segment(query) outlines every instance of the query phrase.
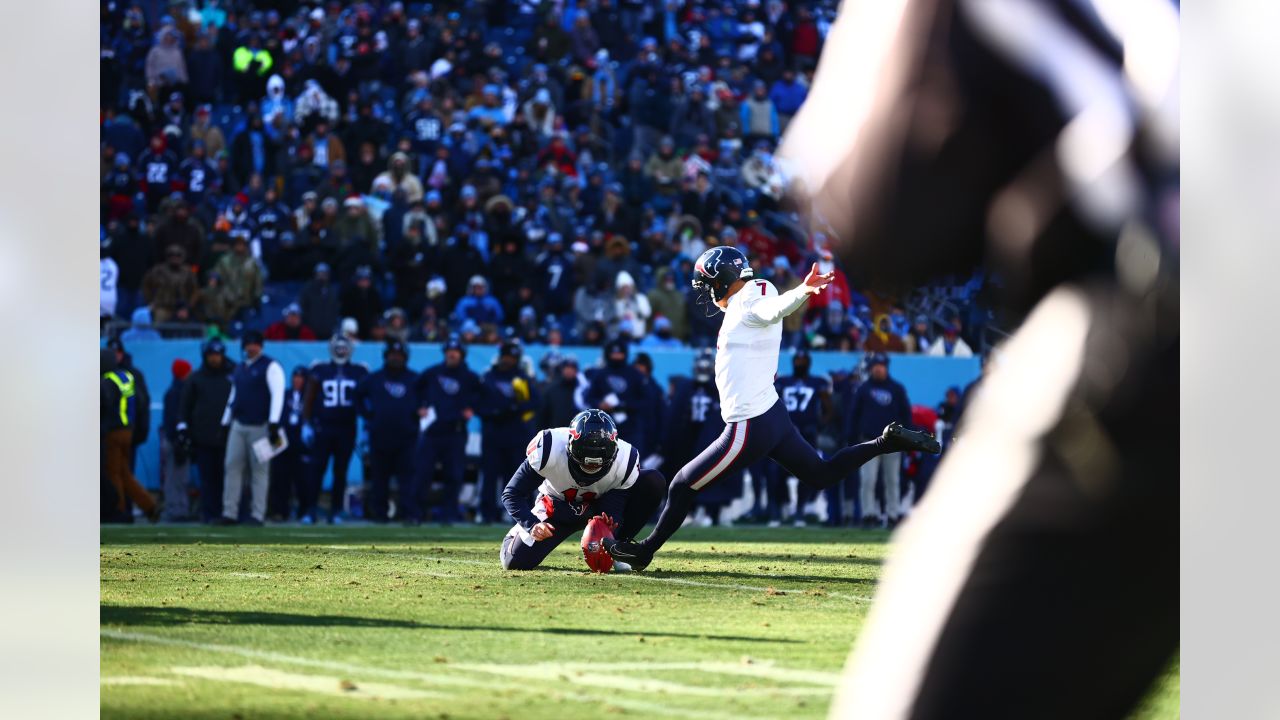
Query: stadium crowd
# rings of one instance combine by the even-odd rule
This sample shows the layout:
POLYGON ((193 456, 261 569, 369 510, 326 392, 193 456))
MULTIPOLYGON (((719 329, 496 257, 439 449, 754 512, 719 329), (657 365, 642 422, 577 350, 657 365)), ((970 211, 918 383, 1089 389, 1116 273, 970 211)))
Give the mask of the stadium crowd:
POLYGON ((806 232, 783 198, 784 175, 772 156, 780 136, 804 99, 835 8, 835 2, 582 0, 552 3, 506 0, 480 3, 104 0, 101 4, 101 316, 132 324, 125 336, 143 340, 188 323, 227 339, 258 328, 271 340, 326 338, 341 330, 367 340, 443 341, 456 332, 464 342, 495 344, 514 336, 528 343, 600 345, 619 336, 643 346, 710 345, 719 320, 695 305, 688 283, 693 260, 705 247, 734 243, 783 291, 798 283, 812 261, 837 272, 837 282, 787 323, 784 345, 964 355, 980 347, 979 277, 957 280, 954 310, 931 314, 908 313, 903 299, 860 293, 836 266, 821 233, 806 232))
MULTIPOLYGON (((219 337, 204 341, 198 360, 175 359, 163 396, 161 417, 153 422, 149 386, 120 339, 110 340, 102 351, 102 522, 133 522, 133 505, 152 520, 261 524, 265 521, 340 522, 350 517, 379 522, 495 522, 507 517, 498 500, 540 429, 566 426, 579 411, 596 406, 613 415, 622 437, 640 451, 646 467, 660 468, 668 478, 723 431, 712 350, 700 350, 688 375, 672 376, 663 387, 654 380, 652 357, 619 338, 606 343, 596 364, 583 369, 574 355, 550 350, 535 367, 518 339, 505 340, 489 368, 471 368, 465 345, 456 338, 443 344, 438 356, 410 363, 410 345, 392 338, 384 344, 382 367, 371 369, 350 359, 356 340, 339 335, 329 342, 329 357, 286 373, 270 355, 271 342, 255 329, 244 332, 239 363, 219 337), (131 468, 152 427, 160 435, 161 503, 140 485, 131 468), (265 438, 285 445, 275 457, 260 456, 251 446, 265 438), (364 483, 348 490, 347 477, 351 461, 362 464, 364 483), (321 507, 326 474, 333 478, 326 507, 321 507)), ((952 388, 938 408, 912 405, 905 388, 892 377, 888 354, 869 353, 860 367, 825 375, 812 374, 810 353, 802 348, 784 359, 775 385, 795 425, 812 445, 826 451, 877 437, 889 422, 932 430, 948 448, 969 389, 952 388)), ((831 525, 894 526, 907 512, 906 498, 923 495, 938 456, 895 453, 863 466, 859 474, 824 492, 823 520, 831 525)), ((817 496, 805 486, 789 487, 786 471, 769 460, 720 480, 697 498, 706 522, 719 523, 723 507, 745 496, 754 503, 742 520, 773 524, 816 521, 817 496)))

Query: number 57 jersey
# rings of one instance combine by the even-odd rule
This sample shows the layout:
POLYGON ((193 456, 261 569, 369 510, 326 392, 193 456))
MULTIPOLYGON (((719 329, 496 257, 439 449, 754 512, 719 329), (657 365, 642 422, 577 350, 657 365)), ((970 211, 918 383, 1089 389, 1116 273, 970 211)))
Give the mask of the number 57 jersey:
POLYGON ((634 485, 641 469, 638 451, 623 439, 617 439, 617 454, 609 467, 596 475, 584 474, 568 457, 569 427, 562 427, 541 431, 529 443, 526 450, 526 460, 530 466, 544 480, 539 487, 540 494, 573 504, 590 501, 614 490, 625 490, 634 485))

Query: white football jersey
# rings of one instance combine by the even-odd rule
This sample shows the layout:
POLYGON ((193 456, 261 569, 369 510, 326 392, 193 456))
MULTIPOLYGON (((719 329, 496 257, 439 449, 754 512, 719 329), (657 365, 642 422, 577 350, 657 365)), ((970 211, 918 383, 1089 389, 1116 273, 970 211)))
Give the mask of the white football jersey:
POLYGON ((624 440, 617 440, 617 454, 611 466, 590 485, 579 485, 574 479, 569 468, 568 443, 571 431, 567 426, 539 432, 529 443, 526 450, 526 460, 532 469, 542 477, 543 481, 539 487, 539 493, 556 499, 574 503, 588 501, 613 490, 629 488, 635 483, 641 469, 637 450, 624 440))
POLYGON ((771 408, 779 399, 774 385, 782 333, 781 320, 802 305, 809 296, 802 285, 780 295, 769 280, 751 279, 729 299, 717 341, 715 364, 716 383, 720 394, 722 419, 727 423, 742 421, 759 416, 771 408))

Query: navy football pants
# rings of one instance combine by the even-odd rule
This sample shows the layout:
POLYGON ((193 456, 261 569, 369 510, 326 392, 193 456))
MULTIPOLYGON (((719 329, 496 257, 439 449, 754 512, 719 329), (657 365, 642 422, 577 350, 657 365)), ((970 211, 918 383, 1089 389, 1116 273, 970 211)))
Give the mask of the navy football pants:
POLYGON ((643 542, 647 549, 655 552, 680 527, 693 504, 697 493, 723 477, 740 471, 768 457, 772 459, 802 483, 818 489, 834 486, 871 458, 883 453, 881 438, 841 449, 828 459, 824 459, 803 437, 791 421, 782 401, 778 400, 769 410, 759 416, 742 421, 728 423, 718 438, 677 473, 669 488, 666 505, 653 532, 643 542))
POLYGON ((441 467, 444 489, 441 496, 438 521, 443 522, 454 522, 460 519, 458 499, 465 471, 467 432, 437 434, 422 434, 418 442, 416 463, 419 480, 417 484, 419 496, 414 499, 421 518, 421 496, 429 494, 435 478, 435 467, 438 461, 441 467))
POLYGON ((414 443, 410 440, 400 444, 385 448, 370 448, 370 474, 365 506, 365 518, 374 521, 384 521, 388 520, 390 487, 392 477, 396 478, 399 494, 399 504, 397 508, 397 519, 403 521, 421 520, 421 510, 418 495, 417 476, 413 468, 414 443))
POLYGON ((329 518, 331 519, 343 509, 346 491, 348 470, 355 445, 356 430, 354 424, 350 428, 342 427, 316 427, 314 445, 312 449, 313 475, 308 496, 303 504, 307 514, 318 514, 319 497, 322 491, 324 475, 331 458, 333 462, 333 480, 329 518))

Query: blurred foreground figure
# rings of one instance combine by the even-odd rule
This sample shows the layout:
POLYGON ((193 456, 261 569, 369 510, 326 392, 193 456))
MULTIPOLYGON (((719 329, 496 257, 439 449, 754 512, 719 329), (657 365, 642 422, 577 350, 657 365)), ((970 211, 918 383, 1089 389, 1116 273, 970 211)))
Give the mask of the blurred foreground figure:
POLYGON ((1165 0, 847 0, 830 33, 808 101, 790 125, 781 151, 812 224, 834 232, 836 253, 874 285, 917 283, 982 264, 1003 286, 1005 313, 1025 319, 977 390, 928 494, 900 532, 873 608, 832 706, 832 718, 1124 718, 1164 667, 1178 645, 1178 84, 1179 66, 1178 7, 1165 0))

